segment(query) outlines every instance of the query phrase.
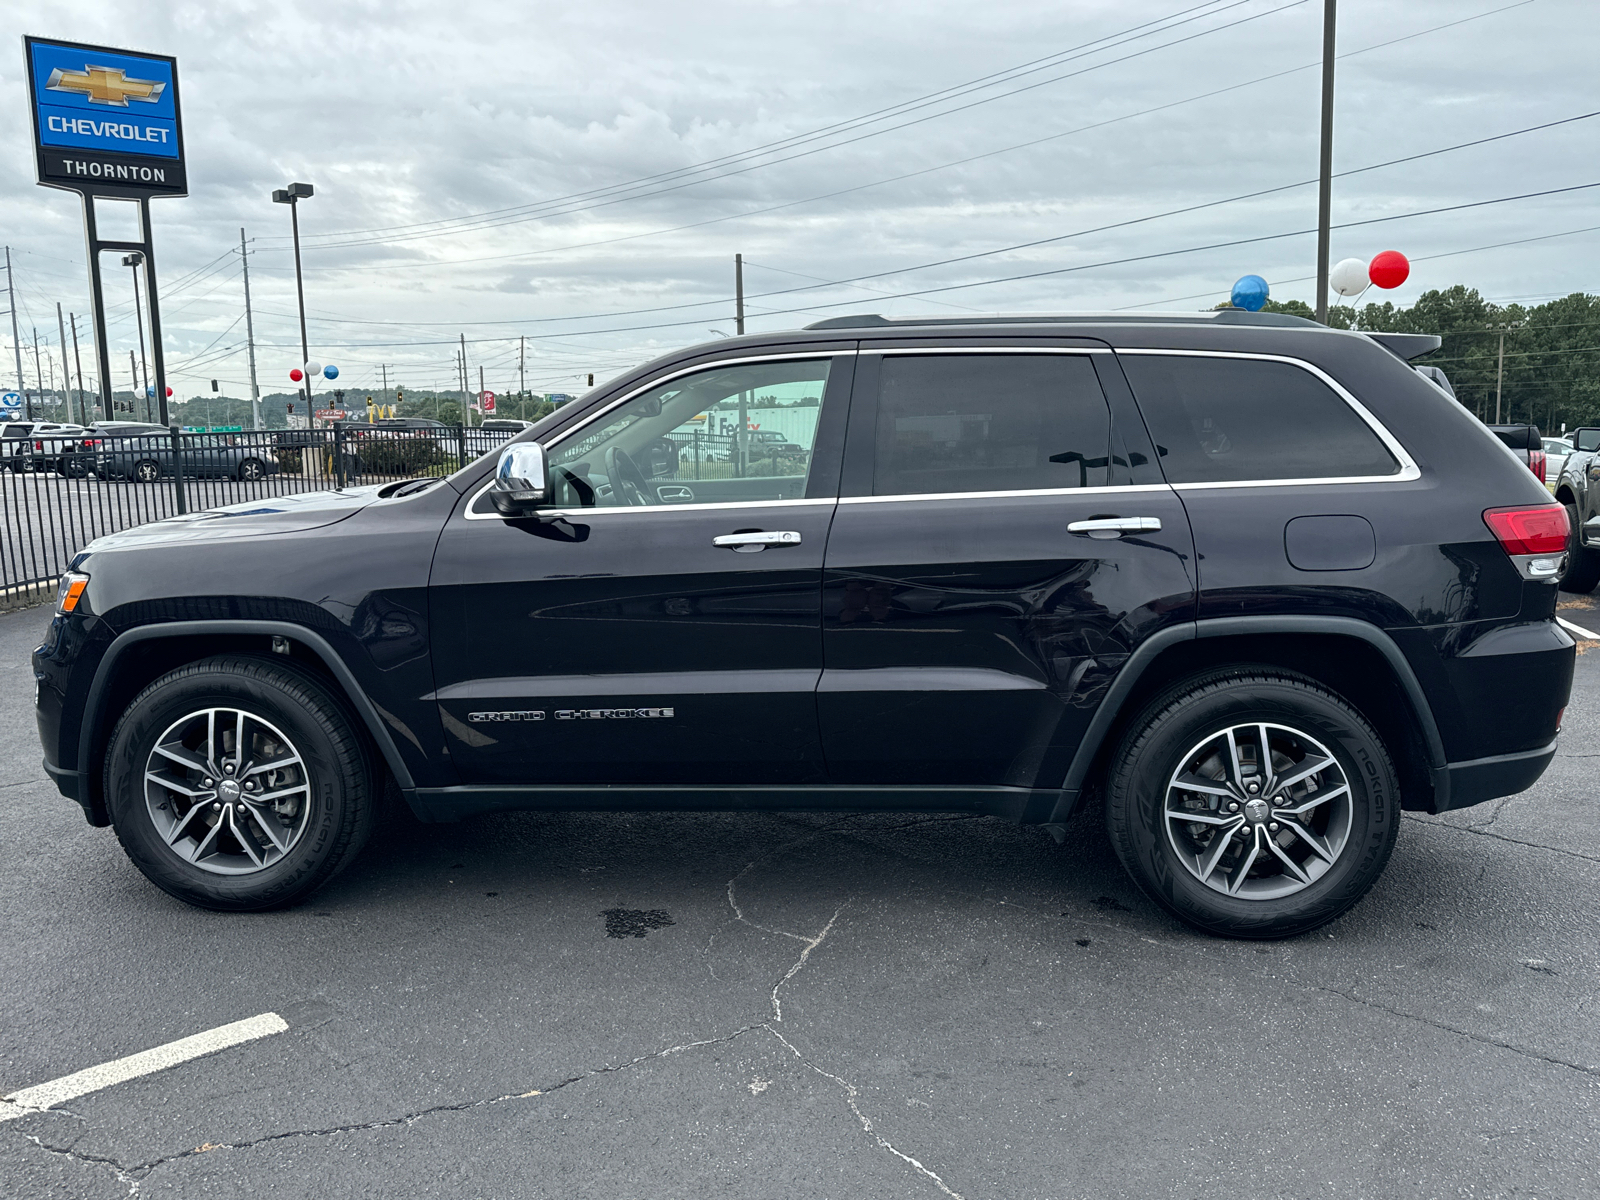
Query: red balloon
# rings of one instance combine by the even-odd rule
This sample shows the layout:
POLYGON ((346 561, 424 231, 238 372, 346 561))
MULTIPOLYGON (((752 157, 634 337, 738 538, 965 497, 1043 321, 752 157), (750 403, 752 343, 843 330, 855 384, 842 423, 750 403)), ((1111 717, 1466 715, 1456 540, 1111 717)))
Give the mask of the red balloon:
POLYGON ((299 368, 294 368, 289 372, 289 376, 293 382, 300 382, 304 378, 303 373, 299 368))
POLYGON ((1369 265, 1369 278, 1374 285, 1382 289, 1392 289, 1398 287, 1406 281, 1410 272, 1410 264, 1404 255, 1397 251, 1389 250, 1381 252, 1373 257, 1369 265))
POLYGON ((173 389, 170 386, 165 389, 167 397, 172 397, 174 393, 173 389))

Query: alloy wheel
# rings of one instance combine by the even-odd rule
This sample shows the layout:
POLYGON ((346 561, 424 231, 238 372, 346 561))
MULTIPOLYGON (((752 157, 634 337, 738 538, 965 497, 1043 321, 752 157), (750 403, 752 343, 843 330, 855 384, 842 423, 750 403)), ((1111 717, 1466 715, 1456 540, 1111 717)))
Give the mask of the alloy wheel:
POLYGON ((144 777, 146 801, 152 822, 168 848, 186 863, 208 872, 225 875, 246 875, 271 867, 293 849, 305 831, 310 801, 310 779, 303 757, 279 728, 241 709, 211 708, 192 712, 172 724, 157 740, 147 760, 144 777))
POLYGON ((1169 843, 1186 870, 1210 889, 1245 900, 1276 900, 1307 888, 1328 872, 1345 850, 1351 828, 1353 798, 1348 778, 1335 756, 1320 742, 1302 731, 1281 724, 1250 723, 1230 727, 1209 735, 1184 755, 1169 781, 1163 803, 1163 819, 1169 843))

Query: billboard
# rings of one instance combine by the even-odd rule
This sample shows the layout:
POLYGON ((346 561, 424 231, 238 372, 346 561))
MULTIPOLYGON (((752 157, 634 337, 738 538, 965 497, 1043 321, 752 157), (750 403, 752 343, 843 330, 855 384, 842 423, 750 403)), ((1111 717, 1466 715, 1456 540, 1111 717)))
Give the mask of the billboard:
POLYGON ((26 36, 24 40, 39 183, 97 194, 128 197, 187 194, 176 58, 26 36))

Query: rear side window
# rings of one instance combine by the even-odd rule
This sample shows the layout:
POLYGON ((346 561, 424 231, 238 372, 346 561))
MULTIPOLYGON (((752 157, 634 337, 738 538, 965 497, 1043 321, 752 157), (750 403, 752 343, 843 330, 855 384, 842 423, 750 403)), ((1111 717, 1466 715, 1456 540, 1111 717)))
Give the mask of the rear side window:
POLYGON ((886 355, 882 362, 875 446, 874 495, 900 495, 1050 489, 1104 485, 1107 475, 1110 415, 1089 357, 1060 354, 952 354, 944 355, 886 355))
POLYGON ((1286 362, 1195 356, 1122 354, 1120 358, 1156 445, 1165 474, 1170 484, 1382 476, 1397 474, 1401 467, 1371 427, 1336 392, 1310 372, 1286 362))

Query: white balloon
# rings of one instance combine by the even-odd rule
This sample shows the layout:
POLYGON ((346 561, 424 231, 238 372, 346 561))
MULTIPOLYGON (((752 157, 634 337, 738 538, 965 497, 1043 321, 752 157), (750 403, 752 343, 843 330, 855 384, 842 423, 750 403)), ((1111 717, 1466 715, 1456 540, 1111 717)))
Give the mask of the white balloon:
MULTIPOLYGON (((321 374, 322 368, 321 364, 314 361, 310 361, 305 364, 304 370, 307 376, 313 378, 321 374)), ((1363 263, 1363 271, 1366 269, 1363 263)))
POLYGON ((1336 263, 1330 272, 1329 284, 1338 295, 1346 297, 1355 295, 1366 289, 1370 283, 1368 262, 1357 258, 1349 258, 1336 263))

